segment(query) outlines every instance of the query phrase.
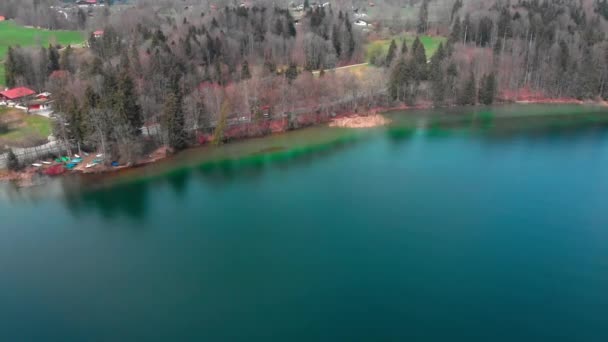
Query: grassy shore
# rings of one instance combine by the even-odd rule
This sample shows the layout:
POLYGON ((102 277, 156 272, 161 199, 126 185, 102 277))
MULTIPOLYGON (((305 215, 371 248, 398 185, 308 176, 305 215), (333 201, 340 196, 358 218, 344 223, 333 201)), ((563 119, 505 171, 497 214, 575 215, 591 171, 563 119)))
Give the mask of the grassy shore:
POLYGON ((2 147, 6 145, 11 146, 25 147, 34 146, 45 142, 51 133, 51 121, 47 118, 36 115, 31 115, 19 110, 10 108, 0 107, 0 146, 2 147))
POLYGON ((4 61, 9 46, 46 46, 49 44, 56 44, 65 45, 82 43, 84 39, 83 35, 77 31, 55 31, 24 27, 19 25, 12 21, 5 21, 0 23, 0 86, 4 86, 5 78, 4 61))

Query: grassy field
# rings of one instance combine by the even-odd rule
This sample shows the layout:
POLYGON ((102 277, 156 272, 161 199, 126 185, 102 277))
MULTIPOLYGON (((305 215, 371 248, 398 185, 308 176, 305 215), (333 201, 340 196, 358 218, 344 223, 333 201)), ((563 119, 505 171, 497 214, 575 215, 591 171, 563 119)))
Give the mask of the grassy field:
POLYGON ((0 107, 0 146, 4 147, 6 145, 10 146, 23 147, 34 146, 45 142, 51 133, 51 120, 37 115, 31 115, 19 110, 4 107, 0 107))
POLYGON ((51 43, 64 45, 81 43, 85 40, 83 36, 80 32, 74 31, 55 31, 22 27, 11 21, 0 22, 0 62, 0 86, 4 84, 5 80, 4 75, 4 65, 3 61, 6 55, 9 46, 37 46, 45 46, 51 43))
MULTIPOLYGON (((398 47, 400 50, 403 39, 405 39, 410 50, 413 43, 416 37, 415 35, 407 34, 392 37, 391 39, 379 40, 374 41, 367 45, 366 50, 366 60, 368 61, 375 55, 385 55, 388 51, 392 39, 395 39, 398 47)), ((436 51, 440 43, 444 43, 448 40, 444 37, 434 36, 420 36, 420 39, 425 48, 427 57, 430 58, 436 51)))

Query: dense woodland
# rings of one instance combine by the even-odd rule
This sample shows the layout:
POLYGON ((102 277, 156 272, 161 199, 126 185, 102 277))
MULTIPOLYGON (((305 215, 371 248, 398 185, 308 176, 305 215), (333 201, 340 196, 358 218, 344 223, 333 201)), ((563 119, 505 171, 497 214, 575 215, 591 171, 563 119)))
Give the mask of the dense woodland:
MULTIPOLYGON (((6 82, 8 86, 24 85, 52 92, 58 117, 54 134, 84 148, 101 150, 132 162, 146 149, 146 144, 166 145, 178 150, 193 144, 201 133, 213 134, 220 142, 227 127, 240 121, 258 122, 274 118, 288 118, 291 128, 297 127, 297 114, 312 113, 328 116, 341 111, 364 111, 370 107, 426 103, 438 106, 488 104, 530 92, 557 98, 600 99, 608 97, 608 43, 607 38, 608 0, 487 1, 475 0, 418 0, 409 3, 416 11, 416 23, 410 27, 396 20, 376 23, 369 33, 353 25, 354 1, 333 2, 331 6, 312 8, 309 2, 302 18, 296 18, 288 8, 261 1, 249 6, 239 6, 232 2, 212 8, 210 3, 198 1, 177 5, 170 1, 153 1, 115 11, 109 6, 91 23, 70 22, 62 25, 87 27, 88 33, 101 26, 105 32, 101 38, 89 37, 88 48, 51 46, 38 49, 11 47, 6 58, 6 82), (442 34, 448 37, 433 56, 428 55, 419 39, 408 45, 405 40, 393 39, 387 52, 375 57, 363 75, 330 70, 336 67, 365 62, 365 44, 376 37, 399 36, 406 28, 413 35, 442 34)), ((18 2, 7 0, 0 8, 5 11, 18 2)), ((378 5, 394 6, 389 0, 378 5)))

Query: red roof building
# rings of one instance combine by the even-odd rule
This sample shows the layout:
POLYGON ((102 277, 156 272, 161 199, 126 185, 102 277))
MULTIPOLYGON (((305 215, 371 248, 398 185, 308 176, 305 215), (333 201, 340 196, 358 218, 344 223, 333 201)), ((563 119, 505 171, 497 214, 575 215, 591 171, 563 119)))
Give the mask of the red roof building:
POLYGON ((6 19, 4 16, 0 15, 0 22, 3 21, 7 20, 6 19))
POLYGON ((97 30, 93 32, 94 39, 95 38, 100 38, 104 35, 104 31, 102 30, 97 30))
POLYGON ((3 92, 0 92, 0 99, 3 99, 11 101, 16 101, 32 95, 36 94, 36 92, 28 88, 24 87, 17 87, 19 88, 15 88, 7 90, 3 92))

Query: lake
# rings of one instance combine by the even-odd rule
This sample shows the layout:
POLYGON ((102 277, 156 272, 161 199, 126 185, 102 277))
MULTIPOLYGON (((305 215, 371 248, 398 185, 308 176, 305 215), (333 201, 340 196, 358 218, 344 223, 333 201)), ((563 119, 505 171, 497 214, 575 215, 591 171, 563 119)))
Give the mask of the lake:
POLYGON ((0 200, 0 341, 588 341, 608 341, 608 110, 598 107, 531 105, 386 114, 394 121, 390 127, 362 131, 317 127, 261 139, 187 151, 164 163, 107 178, 63 177, 30 189, 1 185, 0 200))

